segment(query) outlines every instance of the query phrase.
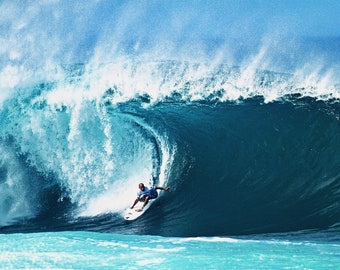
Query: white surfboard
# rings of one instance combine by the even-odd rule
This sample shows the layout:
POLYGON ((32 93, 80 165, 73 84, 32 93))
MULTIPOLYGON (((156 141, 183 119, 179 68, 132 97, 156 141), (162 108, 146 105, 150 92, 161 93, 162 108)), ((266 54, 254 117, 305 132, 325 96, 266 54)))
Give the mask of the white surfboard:
POLYGON ((144 203, 145 202, 139 202, 135 205, 133 209, 127 208, 123 213, 124 219, 127 220, 134 220, 141 216, 150 206, 152 202, 153 201, 149 200, 148 204, 145 206, 143 210, 141 210, 144 203))

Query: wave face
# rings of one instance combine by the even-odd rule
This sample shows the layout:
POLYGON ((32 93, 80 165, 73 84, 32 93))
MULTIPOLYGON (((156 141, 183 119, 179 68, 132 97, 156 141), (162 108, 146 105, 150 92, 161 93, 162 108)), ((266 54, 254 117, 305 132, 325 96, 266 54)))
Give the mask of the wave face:
MULTIPOLYGON (((339 142, 339 106, 307 99, 301 100, 296 104, 275 102, 271 104, 262 104, 253 99, 240 105, 230 104, 193 104, 184 106, 177 104, 158 105, 156 116, 152 116, 152 122, 158 122, 153 119, 165 119, 167 132, 171 134, 170 138, 176 138, 177 151, 169 181, 174 188, 173 194, 167 194, 161 210, 172 217, 164 222, 166 229, 170 228, 180 235, 216 235, 292 231, 308 229, 325 229, 339 222, 339 142)), ((159 215, 156 208, 152 215, 159 215)), ((159 222, 159 227, 164 228, 163 222, 159 222)))
MULTIPOLYGON (((67 70, 68 74, 62 82, 46 82, 32 87, 18 88, 17 94, 2 103, 1 118, 2 125, 1 134, 1 225, 4 230, 38 230, 43 226, 50 230, 86 228, 90 230, 186 236, 260 233, 290 231, 310 229, 327 229, 339 223, 340 144, 339 127, 340 108, 338 100, 331 95, 325 100, 307 97, 303 87, 300 94, 289 95, 285 94, 275 101, 267 102, 263 95, 249 94, 248 89, 244 90, 245 99, 225 100, 232 87, 211 91, 211 86, 223 78, 227 81, 243 75, 233 71, 221 73, 221 69, 211 77, 185 83, 181 87, 162 96, 152 96, 152 92, 131 95, 120 90, 118 85, 93 91, 92 86, 83 87, 87 77, 85 66, 75 66, 67 70), (164 193, 141 218, 134 222, 124 223, 120 213, 133 202, 139 181, 149 185, 170 185, 173 189, 168 193, 164 193)), ((291 79, 283 80, 286 75, 264 72, 256 72, 264 82, 261 86, 264 94, 275 85, 272 81, 279 81, 285 84, 292 83, 291 79)), ((152 66, 157 71, 163 68, 176 70, 179 65, 189 65, 171 61, 163 63, 139 64, 152 66)), ((174 78, 168 77, 168 81, 176 85, 179 79, 176 71, 174 78)))
MULTIPOLYGON (((223 27, 224 37, 218 38, 207 33, 221 34, 221 29, 214 29, 202 22, 199 30, 192 28, 191 18, 210 20, 213 16, 200 16, 206 9, 202 2, 197 10, 187 11, 188 4, 166 4, 166 9, 155 2, 123 3, 88 1, 84 4, 51 2, 18 4, 3 0, 0 6, 4 16, 0 18, 3 47, 0 52, 0 227, 2 232, 19 232, 69 230, 82 230, 175 236, 198 236, 286 232, 313 229, 320 231, 339 231, 340 149, 340 124, 339 37, 300 38, 292 35, 294 27, 281 34, 265 33, 265 25, 271 25, 269 21, 262 23, 262 33, 241 33, 251 25, 234 25, 234 29, 223 27), (121 213, 133 202, 139 182, 149 185, 170 185, 172 192, 163 193, 140 218, 133 222, 125 222, 121 213)), ((222 10, 233 3, 218 3, 222 10)), ((216 19, 229 18, 222 12, 216 19)))

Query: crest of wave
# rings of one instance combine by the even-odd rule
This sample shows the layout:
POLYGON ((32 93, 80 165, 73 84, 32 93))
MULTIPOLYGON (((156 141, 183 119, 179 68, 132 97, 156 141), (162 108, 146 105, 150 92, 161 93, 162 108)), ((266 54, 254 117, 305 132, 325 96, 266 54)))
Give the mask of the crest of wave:
POLYGON ((101 97, 109 89, 111 94, 109 99, 113 103, 124 102, 142 96, 147 97, 148 101, 152 103, 175 97, 180 100, 189 101, 205 100, 234 101, 258 96, 262 96, 267 103, 291 95, 307 96, 325 100, 340 98, 340 85, 336 80, 337 76, 332 68, 326 69, 322 65, 306 64, 292 73, 272 72, 270 62, 266 61, 266 52, 262 49, 259 53, 246 62, 238 66, 231 66, 215 59, 210 62, 201 61, 160 60, 156 61, 140 59, 134 59, 127 57, 120 57, 111 62, 98 64, 91 61, 87 66, 81 84, 81 89, 92 89, 91 93, 98 93, 99 89, 101 97))

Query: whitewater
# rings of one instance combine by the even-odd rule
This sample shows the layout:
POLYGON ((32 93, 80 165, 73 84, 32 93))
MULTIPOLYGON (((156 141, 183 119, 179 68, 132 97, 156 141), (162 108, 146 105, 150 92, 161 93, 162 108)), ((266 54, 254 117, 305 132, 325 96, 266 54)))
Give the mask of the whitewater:
MULTIPOLYGON (((0 3, 0 127, 0 269, 178 269, 338 269, 340 262, 340 79, 339 37, 295 37, 286 29, 285 36, 267 32, 254 42, 246 31, 243 36, 229 30, 236 38, 201 37, 210 25, 202 10, 219 18, 218 6, 223 10, 233 3, 215 3, 215 9, 200 2, 196 8, 185 2, 177 5, 166 3, 161 8, 156 2, 130 1, 121 4, 105 1, 90 1, 82 4, 53 1, 19 3, 6 1, 0 3), (170 192, 160 191, 160 196, 141 217, 133 221, 124 220, 123 213, 135 200, 140 181, 146 185, 171 186, 170 192), (201 26, 200 30, 190 28, 195 23, 201 26), (171 31, 165 29, 168 24, 172 25, 171 31)), ((239 14, 245 24, 249 19, 239 14)))

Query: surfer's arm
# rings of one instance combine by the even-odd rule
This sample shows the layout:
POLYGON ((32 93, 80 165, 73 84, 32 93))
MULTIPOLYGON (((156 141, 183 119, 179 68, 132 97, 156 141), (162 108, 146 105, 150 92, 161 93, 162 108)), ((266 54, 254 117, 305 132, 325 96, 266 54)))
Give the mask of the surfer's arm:
POLYGON ((171 188, 169 187, 165 187, 165 188, 158 186, 156 186, 155 189, 163 190, 167 191, 171 188))
POLYGON ((130 208, 131 209, 133 209, 136 204, 138 203, 138 199, 136 199, 133 204, 130 208))

